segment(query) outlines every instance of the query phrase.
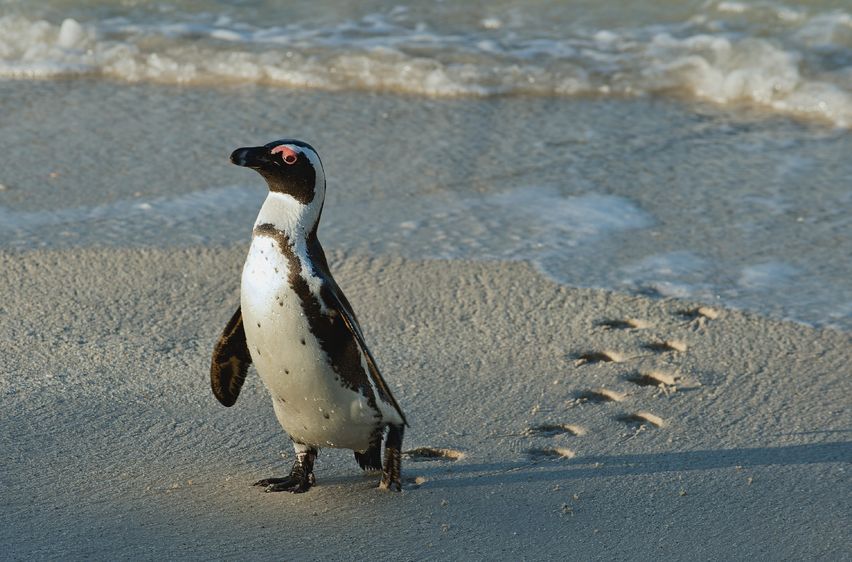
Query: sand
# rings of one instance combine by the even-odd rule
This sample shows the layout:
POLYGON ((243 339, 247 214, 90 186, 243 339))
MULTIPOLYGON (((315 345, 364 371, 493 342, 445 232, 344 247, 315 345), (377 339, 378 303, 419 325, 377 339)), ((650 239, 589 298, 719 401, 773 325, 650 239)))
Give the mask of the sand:
POLYGON ((258 377, 252 372, 237 404, 228 410, 217 403, 208 387, 209 354, 216 337, 238 302, 238 278, 246 245, 165 249, 87 248, 0 253, 0 340, 5 364, 0 373, 2 451, 0 541, 2 559, 389 559, 554 560, 623 559, 838 560, 850 558, 851 335, 719 308, 697 312, 698 303, 639 297, 557 285, 523 262, 415 260, 331 251, 332 268, 362 321, 369 342, 411 424, 404 448, 446 449, 404 460, 404 491, 397 495, 374 490, 378 477, 361 475, 348 451, 322 451, 317 466, 318 486, 304 495, 266 494, 250 483, 288 470, 292 453, 258 377))

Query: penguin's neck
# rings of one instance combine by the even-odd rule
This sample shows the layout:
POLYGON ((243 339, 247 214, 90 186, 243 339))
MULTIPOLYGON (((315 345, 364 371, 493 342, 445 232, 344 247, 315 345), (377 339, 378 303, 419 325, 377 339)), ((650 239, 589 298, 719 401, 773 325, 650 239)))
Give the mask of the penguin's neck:
POLYGON ((322 207, 322 202, 314 200, 307 205, 301 203, 291 196, 278 192, 270 191, 261 209, 255 222, 255 227, 266 224, 271 224, 278 230, 288 235, 293 240, 306 240, 309 234, 315 232, 322 207))

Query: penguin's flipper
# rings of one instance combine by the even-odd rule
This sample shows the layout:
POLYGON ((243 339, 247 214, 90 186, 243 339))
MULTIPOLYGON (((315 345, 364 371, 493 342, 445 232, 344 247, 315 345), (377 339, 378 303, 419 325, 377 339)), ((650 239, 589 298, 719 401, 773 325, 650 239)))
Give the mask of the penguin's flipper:
POLYGON ((372 380, 381 398, 394 407, 405 425, 408 425, 405 416, 382 376, 370 351, 365 342, 360 328, 342 292, 329 275, 322 287, 322 294, 327 303, 331 303, 341 312, 341 316, 347 328, 363 353, 368 367, 368 374, 372 380))
POLYGON ((247 374, 248 368, 252 361, 248 350, 240 306, 236 311, 226 326, 215 346, 212 357, 210 373, 211 387, 214 395, 224 406, 229 407, 235 403, 247 374))
POLYGON ((331 274, 326 257, 314 230, 308 236, 308 253, 315 265, 315 271, 323 280, 321 294, 327 305, 339 311, 344 323, 364 355, 368 366, 368 374, 377 388, 381 398, 394 407, 405 425, 408 425, 405 416, 379 371, 374 358, 365 343, 362 331, 351 305, 331 274))

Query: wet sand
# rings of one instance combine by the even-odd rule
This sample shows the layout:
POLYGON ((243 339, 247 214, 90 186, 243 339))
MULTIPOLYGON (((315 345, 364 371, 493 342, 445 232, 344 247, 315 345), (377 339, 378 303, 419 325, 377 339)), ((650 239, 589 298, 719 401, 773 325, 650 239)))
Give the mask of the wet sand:
POLYGON ((0 81, 0 96, 11 110, 0 119, 0 149, 9 163, 0 173, 0 247, 13 248, 226 246, 246 240, 266 190, 259 177, 226 162, 232 149, 290 135, 310 141, 321 153, 330 185, 320 233, 328 247, 362 255, 530 262, 552 279, 572 287, 598 287, 651 296, 688 298, 824 327, 852 330, 852 277, 846 257, 852 250, 849 233, 852 136, 845 131, 753 113, 736 112, 654 99, 559 99, 528 97, 438 100, 410 96, 294 91, 256 87, 209 89, 117 84, 92 79, 36 82, 0 81))

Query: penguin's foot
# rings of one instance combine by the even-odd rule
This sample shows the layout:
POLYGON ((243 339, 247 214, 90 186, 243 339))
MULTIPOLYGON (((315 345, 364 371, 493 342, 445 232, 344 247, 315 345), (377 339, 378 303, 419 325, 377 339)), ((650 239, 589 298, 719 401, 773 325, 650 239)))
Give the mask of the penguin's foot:
POLYGON ((273 492, 288 491, 292 493, 302 493, 308 491, 315 483, 315 477, 313 471, 313 466, 316 455, 316 450, 297 454, 297 459, 294 464, 289 475, 284 478, 270 478, 261 480, 253 484, 255 486, 261 486, 265 487, 265 492, 273 492))
POLYGON ((271 478, 260 480, 252 485, 265 487, 265 492, 275 492, 288 491, 292 493, 302 493, 308 491, 315 482, 315 478, 313 472, 304 475, 291 473, 289 476, 284 478, 271 478))
POLYGON ((404 426, 391 426, 385 444, 385 454, 382 478, 378 489, 385 490, 401 491, 401 453, 402 441, 404 426))
POLYGON ((385 457, 385 465, 383 469, 382 479, 379 485, 379 489, 384 490, 401 491, 401 467, 399 451, 387 450, 385 457))

